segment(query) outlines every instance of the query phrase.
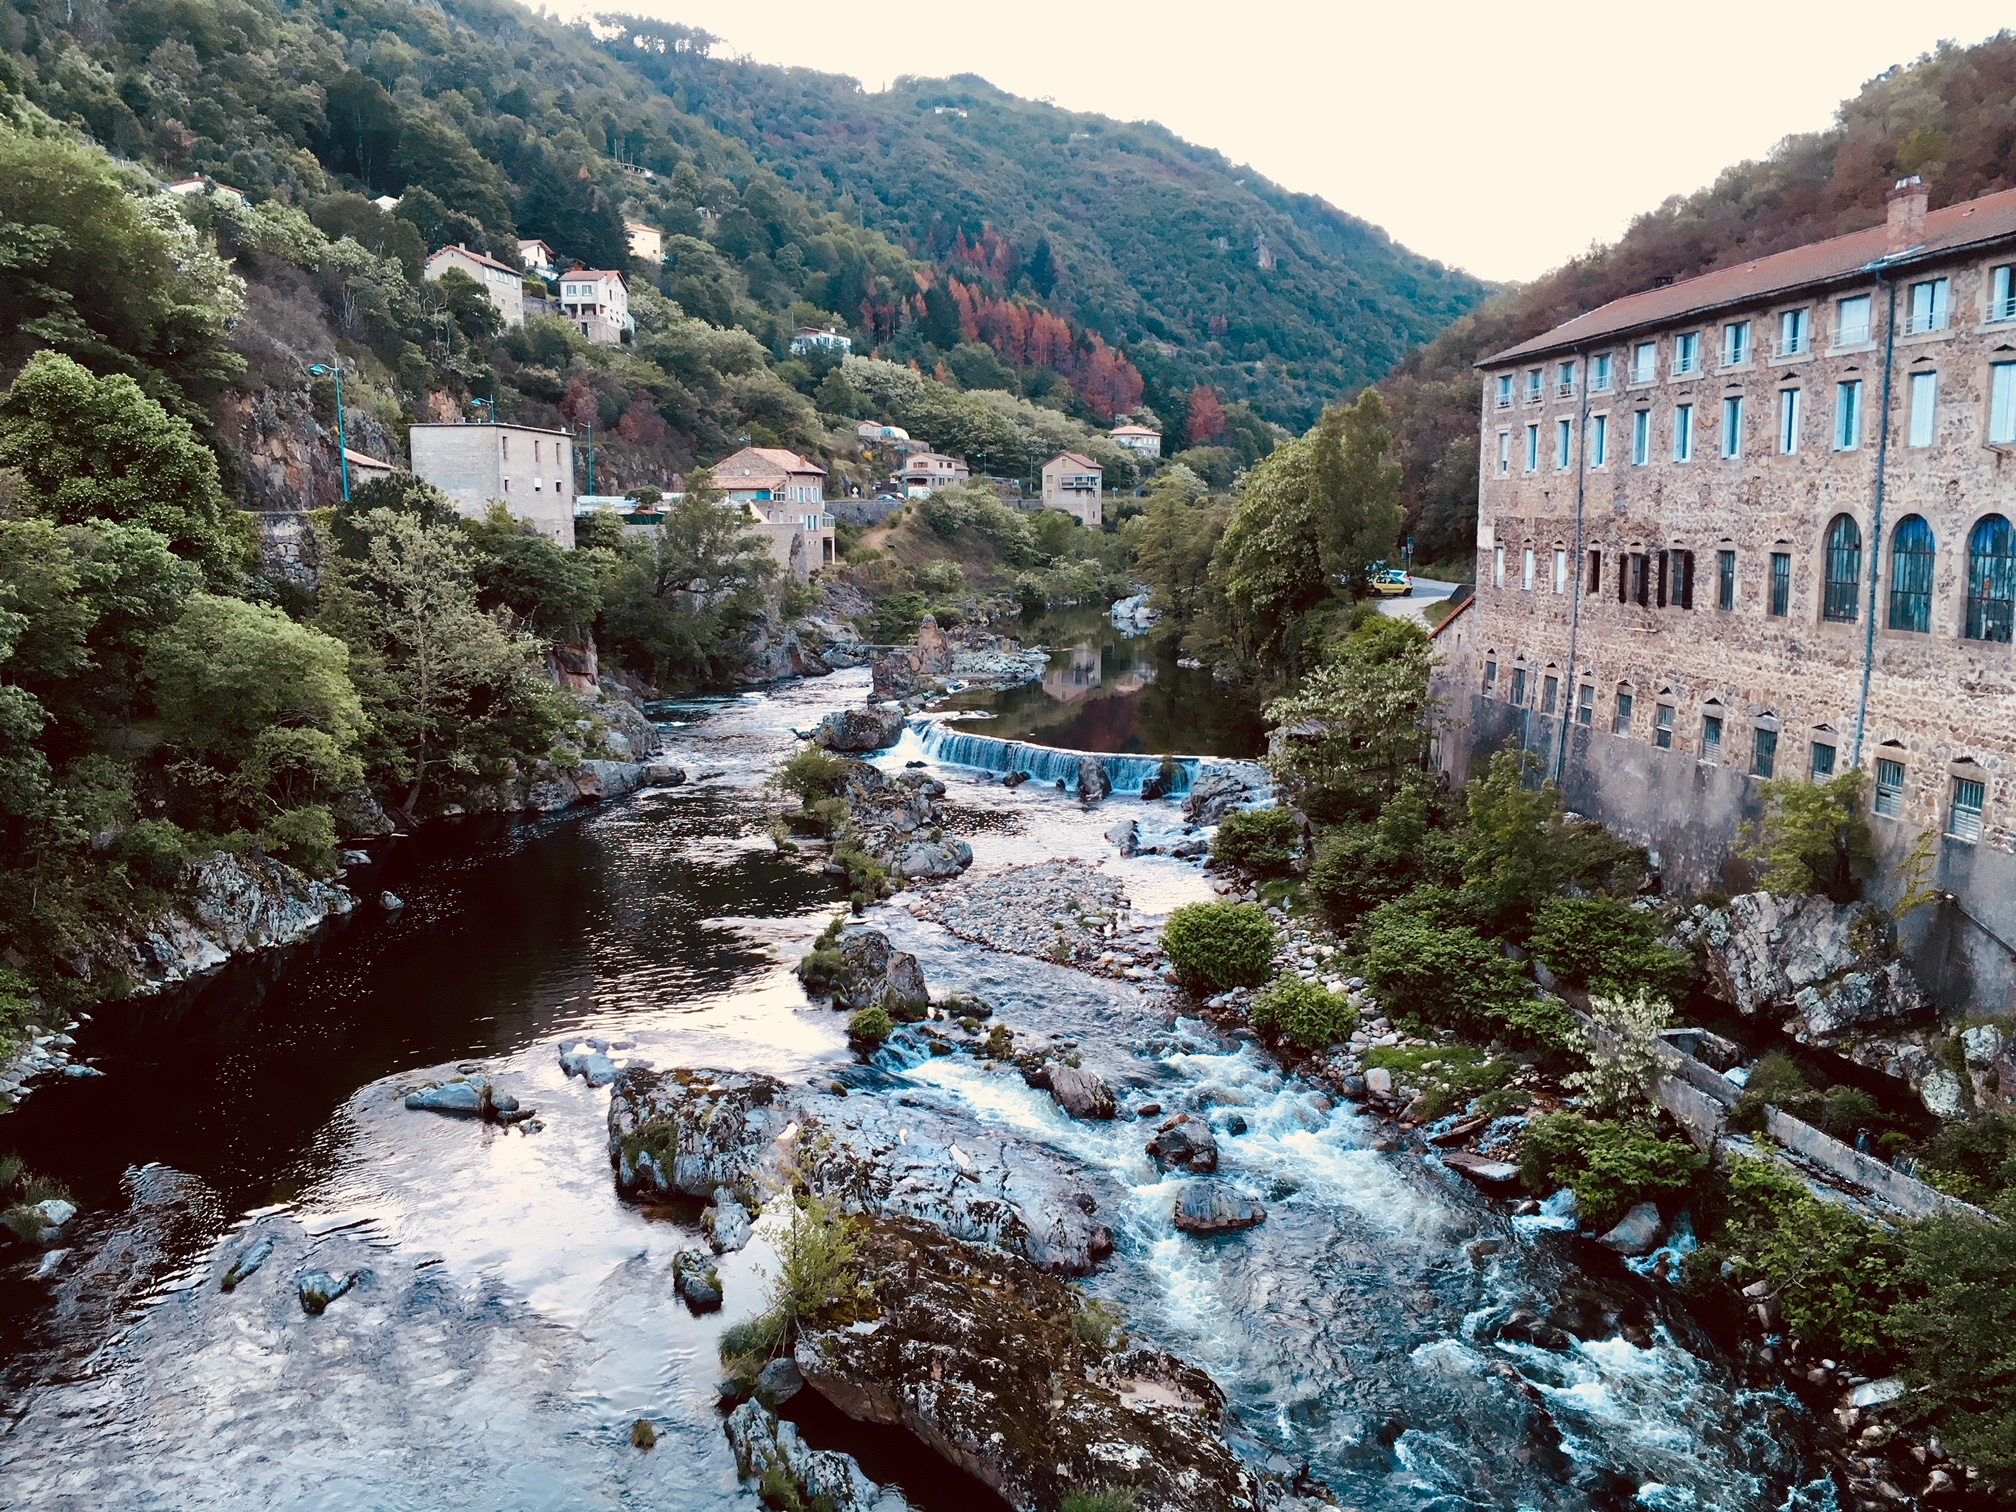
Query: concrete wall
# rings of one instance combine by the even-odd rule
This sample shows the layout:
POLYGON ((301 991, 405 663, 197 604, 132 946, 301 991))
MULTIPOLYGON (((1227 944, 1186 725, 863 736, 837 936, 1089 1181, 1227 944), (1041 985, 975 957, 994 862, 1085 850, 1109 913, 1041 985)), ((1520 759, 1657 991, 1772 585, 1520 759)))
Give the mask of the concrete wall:
POLYGON ((537 531, 570 550, 574 545, 574 499, 572 442, 565 434, 526 427, 491 425, 422 424, 410 427, 408 442, 414 473, 443 491, 464 518, 481 519, 494 503, 502 502, 511 514, 530 523, 537 531))

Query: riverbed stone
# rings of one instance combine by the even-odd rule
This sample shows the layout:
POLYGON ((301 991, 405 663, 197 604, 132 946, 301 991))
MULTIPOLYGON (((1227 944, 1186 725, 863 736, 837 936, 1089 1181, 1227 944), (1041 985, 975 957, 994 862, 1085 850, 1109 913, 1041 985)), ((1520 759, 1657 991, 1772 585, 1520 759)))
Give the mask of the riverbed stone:
POLYGON ((1077 789, 1080 805, 1090 807, 1101 802, 1111 794, 1112 788, 1111 776, 1104 761, 1098 756, 1087 754, 1079 758, 1077 769, 1077 789))
POLYGON ((1514 1163, 1482 1157, 1461 1151, 1450 1151, 1440 1157, 1445 1166, 1486 1190, 1501 1191, 1516 1185, 1520 1180, 1520 1168, 1514 1163))
POLYGON ((1637 1204, 1614 1226, 1598 1238, 1598 1243, 1622 1255, 1637 1256, 1648 1253, 1656 1247, 1663 1225, 1657 1205, 1649 1201, 1637 1204))
POLYGON ((713 1311, 721 1306, 723 1298, 720 1282, 712 1257, 708 1252, 697 1249, 686 1249, 675 1253, 672 1272, 675 1285, 682 1297, 696 1313, 713 1311))
POLYGON ((1175 1227, 1184 1232, 1207 1236, 1238 1231, 1258 1225, 1267 1216, 1263 1205, 1222 1181, 1205 1180, 1188 1182, 1180 1189, 1172 1217, 1175 1227))
POLYGON ((917 841, 903 847, 896 853, 895 870, 901 875, 912 880, 954 878, 972 864, 973 854, 970 845, 955 838, 938 841, 917 841))
POLYGON ((894 745, 901 735, 905 724, 905 716, 900 708, 875 706, 839 710, 826 716, 814 730, 813 739, 816 744, 838 753, 861 753, 877 751, 894 745))
POLYGON ((1097 1074, 1064 1064, 1052 1063, 1047 1067, 1047 1086, 1052 1095, 1065 1112, 1076 1120, 1110 1120, 1116 1115, 1116 1101, 1108 1084, 1097 1074))
POLYGON ((688 778, 684 768, 668 760, 659 759, 646 763, 643 773, 643 780, 648 786, 673 787, 684 785, 688 778))
POLYGON ((1247 781, 1236 772, 1222 768, 1203 771, 1194 780, 1184 802, 1184 816, 1192 825, 1214 825, 1252 794, 1247 781))
POLYGON ((1139 852, 1140 833, 1138 820, 1126 819, 1118 822, 1105 831, 1104 838, 1115 845, 1123 857, 1131 857, 1139 852))
POLYGON ((788 1482, 802 1505, 824 1505, 836 1512, 909 1512, 910 1505, 897 1490, 880 1487, 866 1477, 852 1457, 836 1451, 813 1450, 805 1444, 794 1423, 780 1419, 759 1401, 744 1401, 729 1415, 724 1426, 736 1457, 738 1473, 749 1491, 760 1494, 766 1476, 788 1482))
POLYGON ((853 929, 843 934, 840 951, 844 965, 841 975, 832 983, 833 1006, 856 1012, 873 1006, 883 1007, 897 1022, 921 1017, 929 1002, 928 986, 914 954, 895 950, 885 933, 872 929, 853 929))
POLYGON ((748 1210, 725 1188, 716 1188, 713 1204, 702 1216, 703 1228, 714 1251, 724 1253, 737 1251, 746 1246, 751 1235, 751 1219, 748 1210))
POLYGON ((1219 1159, 1218 1145, 1210 1127, 1201 1121, 1179 1113, 1163 1123, 1147 1146, 1147 1151, 1164 1170, 1181 1169, 1208 1175, 1217 1170, 1219 1159))
POLYGON ((296 1286, 297 1296, 302 1310, 310 1316, 320 1316, 332 1302, 344 1296, 356 1286, 363 1273, 359 1271, 348 1271, 337 1277, 324 1270, 312 1270, 297 1277, 296 1286))
POLYGON ((273 1251, 276 1242, 271 1235, 262 1235, 243 1247, 219 1281, 220 1291, 231 1292, 262 1267, 273 1251))
POLYGON ((474 1117, 494 1121, 509 1122, 531 1117, 532 1110, 522 1108, 515 1096, 499 1091, 487 1077, 476 1075, 428 1085, 407 1094, 403 1103, 408 1109, 430 1111, 453 1116, 474 1117))
POLYGON ((771 1360, 758 1374, 755 1383, 755 1397, 763 1405, 775 1409, 797 1395, 804 1387, 804 1379, 794 1359, 788 1355, 771 1360))
POLYGON ((776 1079, 762 1074, 683 1068, 660 1072, 644 1068, 624 1068, 613 1085, 608 1120, 610 1157, 620 1190, 629 1196, 660 1197, 676 1193, 710 1198, 718 1188, 753 1197, 761 1174, 780 1158, 774 1141, 788 1123, 779 1102, 785 1087, 776 1079))

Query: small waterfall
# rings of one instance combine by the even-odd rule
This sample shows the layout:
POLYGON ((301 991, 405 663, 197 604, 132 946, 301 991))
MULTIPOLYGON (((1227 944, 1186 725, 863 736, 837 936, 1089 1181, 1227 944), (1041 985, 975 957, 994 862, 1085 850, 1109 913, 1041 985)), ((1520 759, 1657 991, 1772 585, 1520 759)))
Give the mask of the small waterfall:
MULTIPOLYGON (((1161 770, 1163 756, 1073 751, 978 735, 938 721, 926 721, 916 726, 925 757, 946 764, 993 772, 1024 771, 1039 783, 1052 784, 1060 780, 1075 791, 1080 760, 1089 754, 1104 765, 1114 793, 1135 795, 1161 770)), ((1196 757, 1175 757, 1178 770, 1170 795, 1186 795, 1201 769, 1212 764, 1196 757)))

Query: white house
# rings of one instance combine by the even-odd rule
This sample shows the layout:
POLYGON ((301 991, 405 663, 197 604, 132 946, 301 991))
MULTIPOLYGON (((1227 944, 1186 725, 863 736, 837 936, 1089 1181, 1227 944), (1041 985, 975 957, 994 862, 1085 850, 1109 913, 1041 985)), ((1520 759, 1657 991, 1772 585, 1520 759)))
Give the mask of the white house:
POLYGON ((794 355, 803 355, 815 351, 822 351, 844 356, 851 353, 851 338, 841 333, 810 327, 798 327, 788 349, 794 355))
POLYGON ((496 502, 568 550, 574 546, 573 440, 563 432, 513 425, 445 423, 427 423, 410 426, 409 443, 413 473, 443 491, 464 518, 481 519, 496 502))
POLYGON ((908 444, 912 439, 904 428, 873 421, 862 421, 857 426, 857 436, 861 441, 873 444, 908 444))
POLYGON ((1103 470, 1097 462, 1078 454, 1065 452, 1047 462, 1042 469, 1042 502, 1045 507, 1058 509, 1072 515, 1088 528, 1100 528, 1103 520, 1102 497, 1103 470))
POLYGON ((373 204, 383 212, 390 214, 395 210, 401 201, 402 196, 382 195, 373 199, 373 204))
POLYGON ((542 239, 531 239, 521 238, 518 242, 519 259, 525 270, 548 280, 557 277, 557 253, 542 239))
POLYGON ((524 319, 523 271, 456 243, 438 250, 427 259, 423 275, 429 281, 438 280, 452 267, 480 283, 488 300, 498 311, 507 327, 522 326, 524 319))
POLYGON ((901 474, 906 497, 924 497, 937 488, 949 487, 966 481, 971 476, 970 469, 964 461, 947 455, 927 451, 914 454, 906 462, 901 474))
POLYGON ((1114 427, 1110 435, 1114 443, 1145 458, 1160 458, 1162 436, 1157 432, 1141 425, 1130 423, 1114 427))
POLYGON ((625 334, 634 330, 634 321, 628 309, 627 287, 620 273, 609 270, 590 270, 578 266, 560 275, 560 309, 592 343, 607 345, 620 345, 625 334))
POLYGON ((664 252, 664 234, 656 228, 639 221, 626 219, 625 224, 631 258, 655 266, 663 262, 664 252))

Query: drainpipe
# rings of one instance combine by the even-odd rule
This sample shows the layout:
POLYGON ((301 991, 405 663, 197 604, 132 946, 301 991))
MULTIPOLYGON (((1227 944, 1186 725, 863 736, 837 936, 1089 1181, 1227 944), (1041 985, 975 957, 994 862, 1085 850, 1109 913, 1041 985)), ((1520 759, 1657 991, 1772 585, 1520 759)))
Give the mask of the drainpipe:
POLYGON ((1869 577, 1869 595, 1863 664, 1853 745, 1851 751, 1851 768, 1859 771, 1873 668, 1873 648, 1877 620, 1894 351, 1896 287, 1880 266, 1874 269, 1877 279, 1887 289, 1886 329, 1880 402, 1878 446, 1875 473, 1869 577))
POLYGON ((1564 779, 1566 751, 1573 725, 1576 691, 1575 665, 1578 646, 1580 610, 1584 588, 1583 529, 1588 439, 1589 376, 1586 351, 1576 356, 1582 382, 1578 421, 1574 524, 1574 544, 1569 565, 1571 585, 1571 638, 1562 684, 1561 728, 1552 777, 1558 788, 1564 779))

